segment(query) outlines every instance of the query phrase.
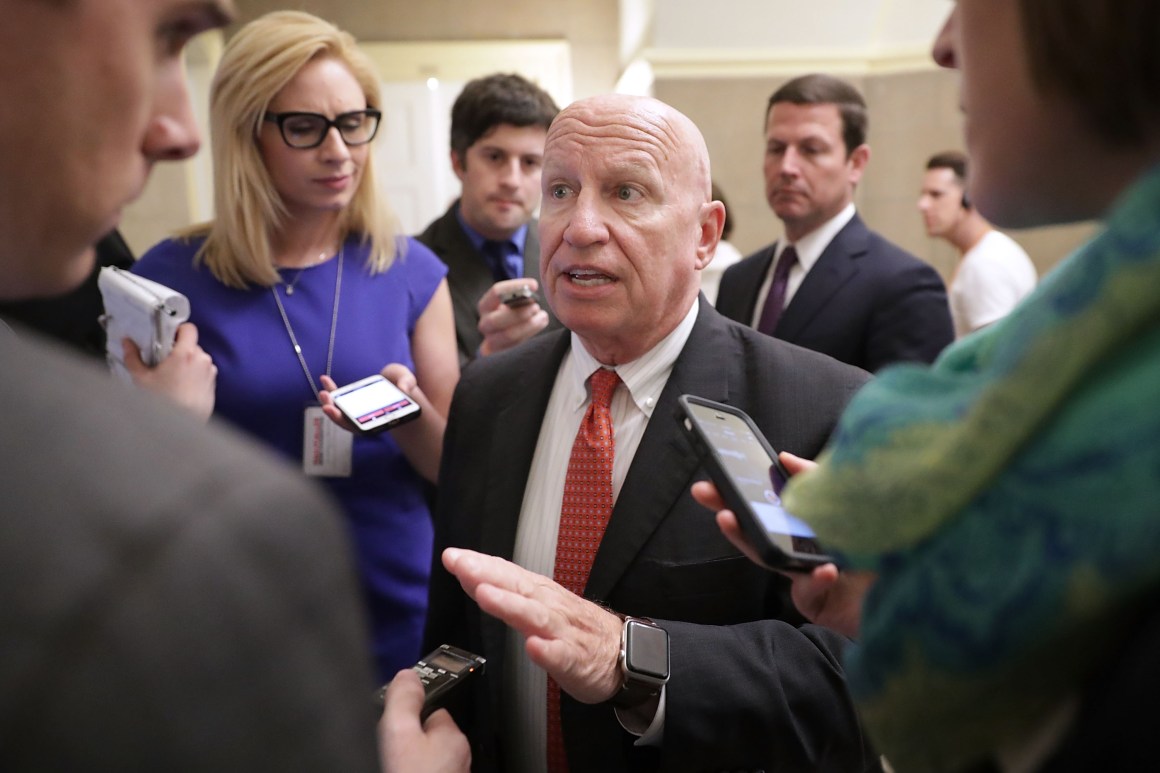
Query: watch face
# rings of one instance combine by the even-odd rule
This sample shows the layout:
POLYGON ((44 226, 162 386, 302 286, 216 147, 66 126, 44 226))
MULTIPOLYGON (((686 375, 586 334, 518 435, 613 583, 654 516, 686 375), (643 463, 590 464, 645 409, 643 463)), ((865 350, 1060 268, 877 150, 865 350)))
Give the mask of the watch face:
POLYGON ((658 627, 630 620, 627 624, 625 655, 625 665, 630 672, 667 681, 669 674, 669 642, 667 632, 658 627))

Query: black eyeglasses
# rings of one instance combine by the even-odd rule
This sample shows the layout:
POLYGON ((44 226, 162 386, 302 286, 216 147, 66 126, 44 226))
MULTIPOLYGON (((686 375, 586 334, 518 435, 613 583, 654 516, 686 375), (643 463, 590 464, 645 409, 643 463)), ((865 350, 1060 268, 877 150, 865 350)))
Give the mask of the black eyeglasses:
POLYGON ((368 143, 375 137, 381 118, 381 111, 373 108, 339 114, 332 120, 321 114, 306 112, 291 112, 275 113, 267 112, 264 116, 265 121, 277 124, 284 142, 291 148, 308 149, 317 147, 323 143, 331 127, 337 128, 346 146, 356 146, 368 143))

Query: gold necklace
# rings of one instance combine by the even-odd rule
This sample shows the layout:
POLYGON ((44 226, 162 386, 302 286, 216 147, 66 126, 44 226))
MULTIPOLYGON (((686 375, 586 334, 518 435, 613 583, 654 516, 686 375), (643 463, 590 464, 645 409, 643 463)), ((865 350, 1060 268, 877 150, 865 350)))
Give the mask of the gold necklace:
POLYGON ((304 271, 321 263, 326 259, 327 252, 323 250, 319 255, 317 259, 308 265, 300 268, 291 282, 287 283, 283 281, 282 283, 285 287, 284 293, 288 296, 294 295, 294 290, 304 271))

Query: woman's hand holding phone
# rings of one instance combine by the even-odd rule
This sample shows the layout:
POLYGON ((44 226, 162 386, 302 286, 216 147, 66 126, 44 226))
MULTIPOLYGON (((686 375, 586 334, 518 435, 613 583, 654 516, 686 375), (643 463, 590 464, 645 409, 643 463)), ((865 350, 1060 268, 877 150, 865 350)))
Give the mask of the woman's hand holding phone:
MULTIPOLYGON (((851 638, 857 638, 860 628, 862 602, 877 576, 868 572, 841 572, 835 564, 826 563, 808 572, 781 572, 792 581, 791 596, 796 607, 807 619, 851 638)), ((705 507, 717 511, 716 521, 724 536, 754 563, 770 569, 760 558, 759 554, 747 540, 733 512, 729 510, 715 485, 709 481, 699 481, 692 486, 693 497, 705 507)), ((782 451, 777 458, 791 475, 813 468, 816 463, 782 451)))
POLYGON ((339 388, 332 379, 325 375, 321 377, 324 388, 319 394, 323 412, 334 422, 350 431, 362 434, 373 433, 384 428, 389 430, 413 468, 430 482, 436 483, 442 448, 442 440, 446 425, 446 418, 433 408, 430 401, 419 386, 415 375, 405 365, 393 363, 384 367, 379 375, 339 388), (385 412, 376 407, 364 430, 357 426, 351 415, 361 418, 361 398, 355 400, 354 406, 348 405, 345 412, 335 402, 335 394, 372 380, 388 380, 399 401, 381 407, 385 412), (387 427, 381 425, 385 418, 387 427))
POLYGON ((781 493, 790 476, 755 422, 740 408, 688 394, 678 397, 679 410, 677 417, 708 475, 715 483, 728 509, 736 515, 741 529, 763 565, 771 568, 809 572, 816 567, 832 561, 824 552, 808 525, 784 509, 781 500, 781 493))
POLYGON ((319 393, 319 399, 324 413, 334 423, 353 433, 357 431, 353 423, 338 409, 333 400, 332 393, 338 389, 338 385, 327 375, 323 374, 320 378, 323 388, 319 393))
POLYGON ((381 373, 339 388, 329 375, 321 375, 323 389, 318 396, 325 414, 334 422, 348 431, 358 434, 374 433, 417 418, 421 412, 420 393, 415 377, 409 369, 397 362, 384 367, 381 373))

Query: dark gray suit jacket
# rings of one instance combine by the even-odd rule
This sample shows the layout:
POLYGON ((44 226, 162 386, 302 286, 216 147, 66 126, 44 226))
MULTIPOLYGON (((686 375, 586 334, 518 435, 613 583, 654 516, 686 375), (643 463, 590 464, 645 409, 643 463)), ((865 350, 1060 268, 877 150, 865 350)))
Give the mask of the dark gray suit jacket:
POLYGON ((128 771, 377 770, 369 649, 344 528, 335 508, 299 475, 269 460, 266 450, 218 427, 206 427, 176 407, 112 381, 107 374, 0 328, 0 510, 0 769, 128 771))
MULTIPOLYGON (((780 318, 774 336, 873 372, 893 362, 932 362, 954 336, 945 287, 935 269, 868 229, 857 214, 832 240, 807 275, 780 318)), ((749 326, 754 318, 758 294, 771 265, 776 242, 728 268, 722 276, 716 306, 719 313, 749 326)))
MULTIPOLYGON (((713 515, 690 498, 690 484, 706 476, 676 420, 678 395, 690 393, 741 407, 751 414, 775 448, 813 457, 823 445, 845 403, 868 375, 823 356, 773 339, 722 318, 702 297, 699 317, 653 413, 625 481, 594 564, 585 596, 604 601, 620 612, 654 618, 670 632, 672 657, 663 748, 636 748, 608 705, 584 706, 565 695, 561 706, 571 771, 619 771, 736 769, 857 771, 877 765, 861 733, 839 666, 842 638, 813 626, 795 627, 801 620, 785 598, 785 580, 750 563, 718 532, 713 515)), ((543 417, 560 362, 571 344, 568 331, 539 336, 516 349, 478 361, 465 371, 452 404, 445 442, 436 530, 436 549, 459 545, 511 559, 521 504, 543 417)), ((476 770, 505 770, 505 749, 498 735, 505 631, 501 622, 482 614, 435 558, 427 644, 448 642, 475 650, 489 659, 472 711, 458 715, 474 742, 476 770)))
MULTIPOLYGON (((448 267, 448 283, 452 301, 460 363, 461 367, 476 357, 483 338, 478 329, 479 320, 478 301, 495 282, 491 269, 485 259, 474 246, 460 224, 456 215, 459 204, 458 199, 443 215, 435 220, 416 239, 433 251, 448 267)), ((539 266, 540 247, 537 229, 537 221, 529 221, 524 253, 524 276, 540 280, 539 266)), ((542 291, 537 294, 541 307, 548 311, 550 320, 549 329, 558 328, 559 324, 545 302, 542 291)))

